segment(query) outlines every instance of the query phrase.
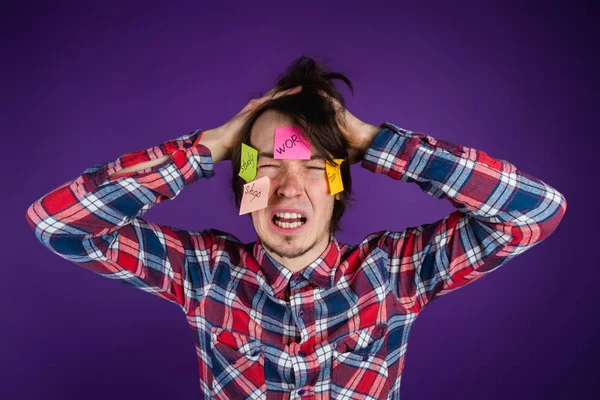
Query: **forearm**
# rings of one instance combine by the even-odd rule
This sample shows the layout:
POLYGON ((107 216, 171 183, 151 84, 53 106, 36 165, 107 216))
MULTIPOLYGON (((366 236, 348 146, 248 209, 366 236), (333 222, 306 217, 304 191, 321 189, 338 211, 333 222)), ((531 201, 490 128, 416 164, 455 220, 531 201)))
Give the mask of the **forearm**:
POLYGON ((137 171, 153 167, 164 162, 172 156, 166 155, 154 160, 144 162, 131 166, 122 169, 118 172, 110 175, 112 177, 121 174, 125 174, 129 172, 137 171))
MULTIPOLYGON (((212 157, 213 165, 225 159, 225 152, 220 144, 218 140, 222 135, 218 129, 212 129, 208 130, 202 131, 201 138, 198 143, 205 146, 210 150, 212 157)), ((137 164, 124 168, 115 173, 111 174, 110 177, 131 172, 138 171, 158 165, 168 160, 172 156, 169 154, 153 160, 141 162, 137 164)))
POLYGON ((133 218, 141 216, 152 207, 162 201, 175 198, 182 189, 196 181, 213 176, 213 166, 210 153, 205 146, 193 146, 202 133, 198 130, 147 149, 124 154, 114 161, 97 164, 88 168, 79 176, 48 193, 30 206, 26 215, 31 226, 39 230, 40 235, 72 235, 76 234, 86 236, 106 233, 131 222, 133 218), (53 229, 48 229, 45 221, 50 219, 54 221, 62 221, 53 229), (131 171, 123 173, 126 168, 131 171))
POLYGON ((382 172, 394 179, 415 183, 425 192, 436 198, 446 198, 458 209, 484 222, 492 223, 504 223, 513 226, 531 226, 543 223, 545 237, 556 227, 566 209, 566 201, 563 195, 539 179, 523 172, 506 160, 494 159, 483 151, 458 145, 420 133, 409 131, 388 123, 386 128, 382 129, 365 155, 363 166, 374 172, 382 172))

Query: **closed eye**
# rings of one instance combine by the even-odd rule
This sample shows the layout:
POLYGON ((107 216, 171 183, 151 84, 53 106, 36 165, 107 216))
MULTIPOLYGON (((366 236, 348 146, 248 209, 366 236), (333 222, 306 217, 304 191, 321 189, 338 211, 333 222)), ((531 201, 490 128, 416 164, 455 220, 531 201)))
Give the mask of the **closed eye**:
POLYGON ((307 169, 321 170, 325 170, 325 168, 321 167, 317 167, 311 166, 306 168, 309 168, 307 169))

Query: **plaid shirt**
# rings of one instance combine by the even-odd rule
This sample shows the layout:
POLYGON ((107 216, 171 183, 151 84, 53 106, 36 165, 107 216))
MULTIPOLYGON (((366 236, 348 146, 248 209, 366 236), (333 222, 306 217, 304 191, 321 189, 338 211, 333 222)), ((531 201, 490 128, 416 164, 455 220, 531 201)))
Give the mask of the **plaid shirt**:
POLYGON ((423 307, 439 297, 477 280, 544 240, 556 229, 566 210, 565 196, 540 180, 521 171, 507 161, 492 158, 485 153, 385 123, 364 156, 362 167, 400 181, 415 183, 426 193, 438 199, 446 198, 457 210, 438 221, 398 232, 386 231, 371 233, 358 245, 341 244, 333 237, 325 251, 302 271, 292 273, 272 259, 265 251, 260 241, 244 244, 231 234, 215 230, 188 231, 151 223, 140 216, 165 199, 173 200, 186 186, 213 175, 212 158, 208 148, 198 143, 202 129, 153 147, 123 155, 115 161, 95 165, 44 196, 27 208, 26 218, 40 242, 52 252, 91 271, 148 292, 181 306, 194 333, 202 397, 224 399, 398 399, 410 328, 423 307), (168 154, 172 157, 161 165, 110 177, 123 168, 168 154))

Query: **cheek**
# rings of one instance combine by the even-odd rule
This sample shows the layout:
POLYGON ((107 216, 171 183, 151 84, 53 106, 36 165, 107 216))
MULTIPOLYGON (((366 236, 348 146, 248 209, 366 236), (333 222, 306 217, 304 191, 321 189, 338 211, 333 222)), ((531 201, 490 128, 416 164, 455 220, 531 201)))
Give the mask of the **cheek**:
POLYGON ((260 210, 253 213, 252 214, 252 220, 254 225, 257 226, 264 226, 268 225, 269 222, 268 217, 268 213, 264 212, 264 210, 260 210))
POLYGON ((320 194, 325 193, 329 196, 329 185, 327 180, 324 174, 319 176, 308 177, 307 180, 309 187, 314 188, 313 192, 315 192, 315 194, 320 194))
POLYGON ((327 184, 325 184, 321 187, 317 187, 316 184, 312 189, 309 195, 315 212, 321 215, 321 218, 327 219, 327 216, 332 213, 334 205, 334 196, 329 195, 329 189, 327 184))

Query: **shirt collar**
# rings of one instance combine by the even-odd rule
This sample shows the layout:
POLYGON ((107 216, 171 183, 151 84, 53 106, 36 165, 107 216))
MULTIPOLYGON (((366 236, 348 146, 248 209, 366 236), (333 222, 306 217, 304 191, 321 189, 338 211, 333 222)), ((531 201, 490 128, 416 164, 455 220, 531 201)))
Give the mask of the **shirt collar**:
MULTIPOLYGON (((340 247, 335 237, 332 234, 328 245, 318 258, 302 270, 296 273, 301 275, 307 280, 314 285, 326 289, 333 287, 335 283, 335 271, 340 262, 340 247)), ((253 254, 276 297, 280 298, 289 284, 290 279, 294 273, 282 265, 268 254, 258 237, 253 248, 253 254)))

